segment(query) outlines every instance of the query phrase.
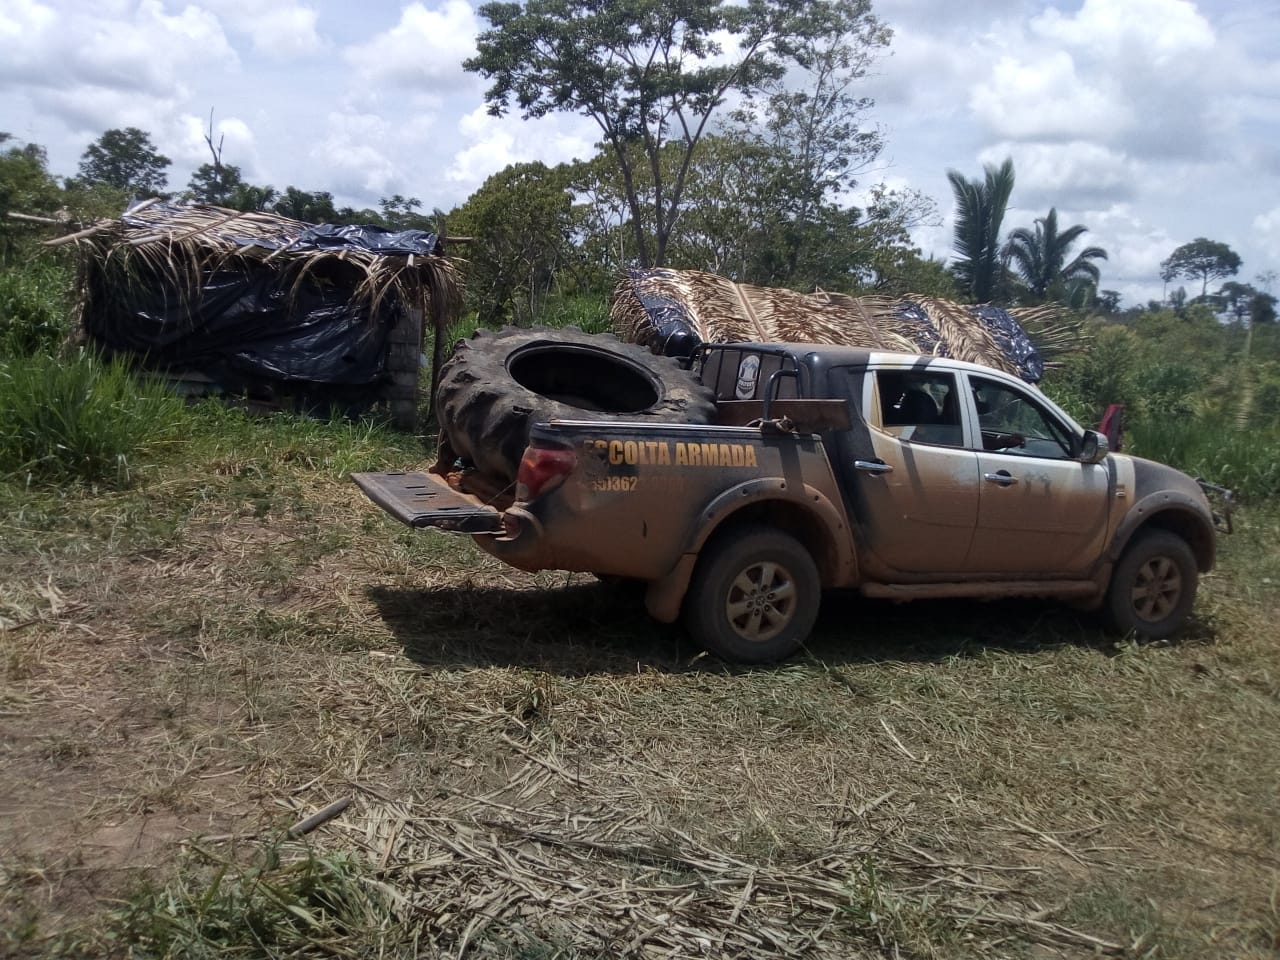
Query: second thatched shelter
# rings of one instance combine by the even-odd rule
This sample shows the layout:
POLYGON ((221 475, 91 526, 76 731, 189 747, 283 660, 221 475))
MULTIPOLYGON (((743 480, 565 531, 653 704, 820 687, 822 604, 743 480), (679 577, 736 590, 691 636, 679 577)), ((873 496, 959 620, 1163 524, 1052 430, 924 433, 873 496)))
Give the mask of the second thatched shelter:
POLYGON ((737 283, 723 276, 697 271, 662 268, 628 273, 615 287, 610 317, 618 336, 663 353, 666 338, 677 336, 704 342, 790 342, 857 346, 890 351, 933 354, 985 364, 1037 383, 1055 354, 1080 341, 1081 329, 1053 307, 1010 310, 988 306, 969 306, 930 297, 855 297, 822 291, 809 294, 737 283))

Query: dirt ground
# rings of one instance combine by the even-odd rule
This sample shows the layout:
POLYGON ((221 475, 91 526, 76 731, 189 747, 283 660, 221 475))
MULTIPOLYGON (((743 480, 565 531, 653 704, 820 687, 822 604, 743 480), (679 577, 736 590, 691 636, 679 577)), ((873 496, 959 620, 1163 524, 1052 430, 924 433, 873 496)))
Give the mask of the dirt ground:
MULTIPOLYGON (((1280 612, 1280 524, 1274 511, 1246 512, 1217 572, 1205 579, 1193 629, 1178 645, 1138 646, 1102 635, 1086 617, 1042 603, 892 605, 830 596, 807 652, 777 667, 739 670, 699 654, 679 629, 650 623, 636 594, 580 574, 519 575, 459 539, 398 529, 341 480, 316 474, 261 473, 232 462, 220 475, 161 483, 134 492, 7 503, 0 522, 0 955, 183 955, 185 948, 137 922, 169 890, 167 930, 177 929, 181 891, 218 889, 227 868, 321 857, 358 877, 359 910, 307 937, 317 955, 364 956, 375 932, 387 956, 1054 956, 1271 957, 1280 949, 1280 658, 1274 625, 1280 612), (293 841, 280 831, 342 798, 353 802, 326 825, 293 841)), ((287 955, 260 935, 237 956, 287 955)), ((207 924, 189 923, 182 934, 216 939, 207 924)))

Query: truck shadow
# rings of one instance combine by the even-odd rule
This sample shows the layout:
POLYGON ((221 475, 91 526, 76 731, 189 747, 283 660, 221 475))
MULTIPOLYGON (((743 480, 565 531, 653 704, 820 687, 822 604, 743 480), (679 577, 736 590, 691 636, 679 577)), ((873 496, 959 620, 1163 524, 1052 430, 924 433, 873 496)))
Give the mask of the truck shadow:
POLYGON ((680 631, 653 622, 645 612, 642 592, 630 585, 609 585, 592 581, 545 589, 515 589, 507 587, 454 586, 420 589, 374 586, 366 592, 409 659, 425 667, 523 667, 566 676, 612 673, 635 673, 639 669, 678 673, 698 652, 680 631))
MULTIPOLYGON (((523 667, 565 676, 731 670, 743 669, 704 655, 678 625, 660 625, 647 618, 641 592, 632 585, 609 585, 587 581, 546 589, 451 585, 426 590, 385 586, 370 587, 368 595, 409 659, 427 668, 523 667)), ((1102 656, 1117 650, 1117 638, 1104 632, 1092 616, 1045 601, 1010 600, 988 603, 961 600, 923 601, 902 605, 864 599, 855 593, 828 593, 815 629, 799 659, 812 659, 830 666, 884 662, 935 662, 997 650, 1032 656, 1067 646, 1096 650, 1102 656)), ((1212 640, 1210 626, 1194 620, 1183 643, 1212 640)))

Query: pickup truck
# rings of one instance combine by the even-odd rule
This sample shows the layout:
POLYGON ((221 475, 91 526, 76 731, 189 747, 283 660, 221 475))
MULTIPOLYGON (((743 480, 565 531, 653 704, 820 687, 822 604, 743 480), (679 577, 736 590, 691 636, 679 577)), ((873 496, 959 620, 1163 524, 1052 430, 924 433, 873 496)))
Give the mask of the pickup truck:
POLYGON ((697 363, 716 400, 713 422, 698 425, 562 419, 533 424, 513 491, 467 492, 454 464, 438 463, 428 472, 357 473, 353 478, 372 500, 407 525, 470 535, 483 550, 522 570, 562 569, 645 582, 647 611, 660 622, 682 619, 693 638, 714 654, 741 662, 764 662, 788 657, 801 646, 815 623, 823 590, 842 587, 897 601, 946 597, 1045 597, 1101 611, 1116 629, 1157 639, 1174 634, 1191 615, 1199 575, 1215 565, 1216 528, 1229 528, 1230 495, 1167 466, 1109 451, 1104 436, 1081 427, 1037 389, 1004 372, 952 359, 803 344, 736 344, 705 347, 697 363), (1216 515, 1206 491, 1223 493, 1222 516, 1216 515))

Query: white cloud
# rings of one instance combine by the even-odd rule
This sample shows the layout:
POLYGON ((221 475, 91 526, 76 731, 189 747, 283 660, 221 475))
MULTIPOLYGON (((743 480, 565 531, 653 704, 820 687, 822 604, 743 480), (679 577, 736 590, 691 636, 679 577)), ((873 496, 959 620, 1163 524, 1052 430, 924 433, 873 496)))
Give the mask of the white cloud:
POLYGON ((1071 55, 1059 49, 1034 60, 1021 60, 1005 55, 992 66, 989 77, 973 86, 969 98, 970 109, 996 136, 1019 140, 1056 140, 1077 139, 1090 134, 1113 135, 1133 122, 1133 117, 1123 102, 1106 96, 1103 90, 1080 74, 1071 55))
POLYGON ((1252 224, 1259 245, 1265 253, 1269 264, 1272 269, 1280 269, 1280 205, 1272 207, 1269 211, 1255 216, 1252 224))
POLYGON ((475 54, 475 39, 479 25, 472 7, 464 0, 447 0, 439 9, 429 9, 421 2, 411 3, 403 9, 397 25, 364 43, 348 47, 343 53, 344 60, 355 68, 362 82, 370 84, 390 84, 408 87, 423 85, 445 86, 466 84, 462 61, 475 54))
POLYGON ((0 73, 12 72, 19 76, 22 65, 33 59, 31 54, 45 44, 57 21, 57 15, 51 7, 31 0, 11 0, 5 7, 0 9, 0 48, 5 51, 5 58, 0 64, 0 73))
POLYGON ((1186 0, 1086 0, 1078 10, 1067 14, 1053 6, 1027 21, 999 23, 984 35, 979 51, 990 65, 986 75, 968 87, 972 114, 992 137, 1012 140, 1058 142, 1086 138, 1137 157, 1196 157, 1206 154, 1231 121, 1215 101, 1219 90, 1237 81, 1211 24, 1186 0))
POLYGON ((319 52, 327 46, 317 31, 318 12, 312 7, 297 0, 272 0, 268 4, 257 0, 205 0, 205 4, 213 10, 231 29, 249 36, 256 51, 269 58, 285 60, 319 52))
POLYGON ((326 189, 341 194, 351 194, 363 197, 388 194, 388 186, 398 177, 399 169, 391 155, 397 133, 391 121, 379 115, 353 112, 331 112, 327 117, 327 135, 311 149, 311 160, 324 164, 328 174, 326 189))
POLYGON ((1132 198, 1142 173, 1140 165, 1125 155, 1096 143, 1079 140, 1062 143, 998 143, 984 149, 979 155, 981 163, 998 165, 1007 157, 1013 157, 1016 177, 1015 198, 1020 206, 1032 209, 1047 208, 1058 203, 1057 197, 1070 196, 1077 205, 1082 206, 1132 198))
POLYGON ((1189 0, 1086 0, 1074 15, 1065 15, 1053 6, 1029 22, 1032 33, 1052 43, 1091 51, 1100 59, 1113 63, 1132 62, 1159 70, 1175 66, 1184 57, 1211 50, 1216 43, 1212 27, 1189 0))
POLYGON ((0 41, 6 53, 0 64, 0 81, 20 82, 30 88, 87 93, 95 89, 134 93, 166 99, 185 89, 183 78, 188 70, 233 63, 237 60, 215 16, 196 6, 186 6, 178 15, 168 16, 159 0, 141 0, 134 9, 113 13, 113 9, 68 13, 21 0, 0 21, 0 41))
POLYGON ((461 139, 470 144, 456 152, 445 176, 462 190, 463 199, 492 174, 513 163, 538 161, 550 165, 593 157, 598 129, 590 120, 573 115, 552 114, 533 122, 525 122, 514 116, 492 117, 482 105, 462 117, 457 126, 461 139))
POLYGON ((965 100, 956 93, 983 78, 987 69, 987 59, 976 55, 972 44, 957 43, 953 39, 912 28, 895 28, 894 37, 889 48, 869 71, 867 83, 868 91, 882 108, 889 108, 888 122, 894 123, 893 108, 898 107, 945 113, 956 113, 963 109, 965 100), (931 77, 928 83, 919 82, 921 77, 931 77))

